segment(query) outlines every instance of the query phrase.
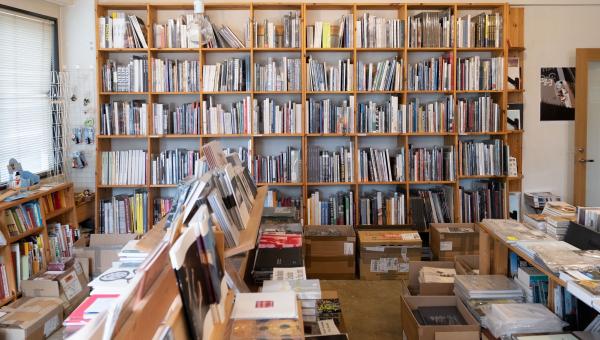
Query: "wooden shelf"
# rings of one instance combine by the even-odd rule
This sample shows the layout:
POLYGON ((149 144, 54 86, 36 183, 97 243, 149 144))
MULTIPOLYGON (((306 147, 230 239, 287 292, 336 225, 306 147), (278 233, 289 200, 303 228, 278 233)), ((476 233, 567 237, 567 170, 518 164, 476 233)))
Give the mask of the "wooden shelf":
POLYGON ((122 95, 147 95, 150 93, 148 92, 99 92, 99 95, 103 96, 122 95))
POLYGON ((148 137, 154 139, 163 138, 199 138, 203 136, 200 134, 165 134, 163 135, 151 135, 148 137))
POLYGON ((196 92, 158 92, 153 92, 155 91, 149 93, 152 95, 199 95, 202 93, 198 91, 196 92))
POLYGON ((216 53, 235 52, 249 52, 252 50, 249 48, 201 48, 202 53, 203 52, 212 53, 216 53))
POLYGON ((146 135, 97 135, 98 139, 144 139, 149 137, 146 135))
POLYGON ((409 181, 408 183, 411 185, 421 185, 426 184, 424 185, 431 184, 438 184, 442 185, 449 184, 454 184, 457 182, 455 181, 409 181))
POLYGON ((421 47, 413 48, 410 47, 406 50, 409 52, 449 52, 454 50, 454 48, 450 47, 421 47))
POLYGON ((253 50, 255 52, 300 52, 303 50, 300 48, 278 48, 254 47, 253 50))
POLYGON ((362 48, 356 48, 356 51, 359 52, 403 52, 405 49, 403 47, 399 48, 383 48, 369 47, 366 47, 362 48))
POLYGON ((51 212, 46 213, 46 220, 52 219, 56 217, 64 214, 69 212, 75 208, 71 206, 72 207, 67 207, 58 209, 51 212))
POLYGON ((289 187, 297 186, 301 186, 304 184, 301 182, 258 182, 257 185, 260 186, 291 186, 289 187))
POLYGON ((346 186, 353 185, 356 183, 354 182, 307 182, 306 185, 309 186, 346 186))
POLYGON ((150 51, 155 52, 162 53, 160 52, 169 53, 191 53, 200 52, 200 48, 150 48, 150 51))
POLYGON ((457 52, 503 52, 504 50, 503 48, 485 47, 468 47, 466 48, 457 48, 457 52))
POLYGON ((260 227, 264 205, 264 200, 268 190, 268 186, 259 187, 255 198, 255 202, 249 215, 250 217, 245 229, 240 232, 240 240, 239 245, 233 248, 226 248, 224 252, 225 258, 246 252, 254 248, 256 245, 257 238, 260 227))
POLYGON ((355 50, 352 48, 306 48, 306 51, 309 52, 351 52, 355 50))
POLYGON ((147 53, 149 49, 139 48, 100 48, 99 47, 98 52, 118 53, 147 53))
POLYGON ((15 236, 10 236, 6 237, 9 244, 10 243, 14 243, 25 238, 29 236, 35 235, 41 232, 45 231, 45 226, 41 226, 29 230, 25 232, 15 236))
POLYGON ((255 134, 251 135, 256 138, 259 137, 273 137, 271 138, 280 137, 301 137, 304 135, 301 133, 279 133, 259 134, 255 134))
POLYGON ((11 295, 5 298, 0 300, 0 307, 4 306, 13 301, 15 298, 14 294, 11 293, 11 295))
POLYGON ((97 188, 102 189, 106 189, 125 188, 143 188, 147 187, 147 184, 133 184, 131 185, 97 185, 97 188))
POLYGON ((404 181, 378 181, 380 182, 372 181, 367 181, 363 182, 359 181, 358 184, 361 185, 404 185, 408 182, 404 181))

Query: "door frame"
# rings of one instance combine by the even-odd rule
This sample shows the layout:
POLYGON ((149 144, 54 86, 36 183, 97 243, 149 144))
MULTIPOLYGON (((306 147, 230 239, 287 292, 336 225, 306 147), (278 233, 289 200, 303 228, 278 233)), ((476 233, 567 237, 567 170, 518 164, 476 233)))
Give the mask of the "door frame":
POLYGON ((573 182, 573 204, 577 206, 584 206, 586 197, 586 162, 581 162, 582 159, 587 159, 587 111, 588 89, 588 64, 591 60, 600 62, 600 48, 576 48, 576 83, 575 87, 576 91, 575 97, 575 129, 574 138, 575 138, 573 163, 574 161, 573 182))

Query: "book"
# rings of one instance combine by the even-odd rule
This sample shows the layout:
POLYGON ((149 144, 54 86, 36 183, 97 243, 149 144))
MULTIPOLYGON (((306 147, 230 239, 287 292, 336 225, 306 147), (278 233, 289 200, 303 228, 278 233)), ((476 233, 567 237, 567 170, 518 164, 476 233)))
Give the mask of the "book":
POLYGON ((302 104, 291 101, 291 100, 280 104, 273 99, 266 98, 261 101, 254 99, 253 104, 254 109, 253 116, 253 131, 258 134, 287 134, 302 133, 302 104))
POLYGON ((470 14, 457 18, 456 26, 457 36, 457 47, 462 48, 476 48, 480 47, 497 48, 502 48, 503 16, 498 12, 493 13, 482 13, 475 15, 470 14))
POLYGON ((229 325, 229 340, 236 340, 259 339, 266 339, 281 338, 291 340, 300 340, 304 339, 303 325, 298 319, 270 319, 256 320, 234 319, 229 325))
POLYGON ((191 38, 188 34, 189 25, 193 20, 193 13, 181 15, 175 18, 168 18, 165 24, 155 23, 153 25, 154 41, 153 39, 154 48, 198 48, 191 39, 191 38))
POLYGON ((253 22, 254 47, 261 48, 300 48, 301 19, 300 16, 300 11, 294 10, 284 15, 281 19, 281 25, 271 20, 265 19, 262 23, 257 20, 253 22))
POLYGON ((333 25, 329 22, 317 21, 312 25, 307 25, 306 35, 308 48, 349 48, 353 47, 354 26, 353 14, 346 14, 341 17, 337 26, 333 25))
POLYGON ((356 48, 400 48, 404 47, 404 28, 405 22, 401 19, 390 19, 376 16, 366 12, 358 16, 358 20, 356 22, 356 48))
POLYGON ((321 198, 322 197, 319 191, 315 191, 310 194, 306 204, 308 220, 306 224, 309 225, 353 225, 355 221, 354 193, 352 191, 340 192, 331 195, 327 198, 323 197, 323 201, 321 198))
POLYGON ((359 209, 360 217, 358 221, 360 225, 391 225, 406 224, 406 213, 405 209, 406 205, 405 197, 404 193, 395 192, 393 193, 385 193, 378 191, 376 192, 370 192, 363 194, 359 200, 359 209))
POLYGON ((68 258, 73 256, 73 246, 79 235, 79 231, 66 224, 56 223, 50 223, 48 226, 48 237, 50 253, 50 260, 60 262, 64 258, 68 258))
POLYGON ((158 135, 175 134, 200 134, 200 120, 201 102, 194 102, 192 103, 186 103, 173 107, 172 105, 160 103, 153 103, 152 108, 154 134, 158 135))
POLYGON ((166 150, 151 156, 151 182, 153 185, 162 184, 176 184, 184 178, 191 176, 198 176, 199 174, 195 172, 198 168, 198 163, 200 159, 200 155, 199 151, 180 149, 176 149, 172 150, 166 150))
POLYGON ((467 189, 462 186, 459 187, 459 196, 461 200, 461 218, 463 223, 474 223, 482 221, 484 219, 492 219, 503 218, 505 209, 504 191, 505 189, 504 183, 496 181, 482 181, 473 183, 471 188, 467 189))
POLYGON ((372 148, 366 148, 360 149, 358 157, 358 177, 361 182, 381 182, 404 181, 405 177, 405 160, 404 147, 402 147, 396 151, 387 149, 388 148, 380 150, 372 148))
POLYGON ((509 145, 505 144, 502 140, 494 139, 495 140, 475 141, 460 141, 459 144, 460 165, 461 175, 466 176, 505 176, 508 172, 508 158, 510 154, 509 145))
POLYGON ((307 154, 308 168, 308 182, 352 182, 354 179, 354 147, 353 142, 349 142, 348 146, 341 146, 335 151, 330 151, 324 150, 319 146, 315 146, 309 145, 307 154))
POLYGON ((272 293, 237 293, 231 316, 235 320, 254 320, 277 319, 298 319, 298 313, 296 295, 294 292, 276 292, 272 293))
POLYGON ((205 134, 245 134, 250 133, 250 121, 252 113, 252 106, 253 102, 250 96, 245 97, 243 100, 231 103, 230 109, 226 110, 223 104, 215 103, 212 96, 207 99, 202 101, 202 132, 205 134))
POLYGON ((509 103, 507 107, 507 130, 523 130, 523 104, 509 103))
POLYGON ((302 177, 301 168, 301 158, 300 151, 292 147, 287 147, 286 151, 279 153, 278 155, 270 156, 254 155, 252 163, 252 173, 255 181, 261 183, 287 183, 300 182, 302 177))
POLYGON ((464 58, 457 58, 456 75, 456 82, 457 90, 478 91, 484 90, 499 91, 503 90, 504 78, 504 58, 500 57, 482 58, 478 56, 473 56, 464 58))
POLYGON ((451 194, 448 194, 448 189, 443 188, 433 188, 426 190, 418 190, 412 191, 410 205, 414 222, 420 229, 424 229, 431 223, 450 223, 452 220, 452 213, 450 203, 451 194))
POLYGON ((440 100, 434 102, 422 103, 419 98, 412 98, 408 104, 407 108, 408 124, 408 131, 416 133, 425 132, 433 132, 437 133, 450 132, 454 132, 456 128, 454 106, 454 100, 452 95, 440 100))
POLYGON ((124 150, 122 151, 103 151, 101 154, 101 179, 100 183, 103 185, 142 185, 146 184, 146 162, 147 152, 144 150, 124 150))
POLYGON ((508 90, 516 90, 521 89, 521 73, 519 57, 509 57, 507 61, 508 67, 508 90))
POLYGON ((153 223, 155 224, 162 220, 172 209, 174 205, 174 197, 159 197, 154 199, 153 204, 153 223))
POLYGON ((123 12, 118 12, 114 11, 107 16, 101 16, 98 20, 98 26, 100 48, 147 48, 146 31, 146 27, 142 19, 134 15, 130 15, 123 12))
POLYGON ((341 133, 354 132, 354 96, 349 96, 348 100, 344 100, 338 104, 330 99, 317 100, 313 98, 309 98, 306 102, 306 124, 308 133, 341 133))
POLYGON ((390 96, 387 102, 381 104, 371 101, 364 103, 359 103, 357 110, 357 128, 359 133, 406 133, 408 128, 408 116, 406 112, 406 104, 399 104, 399 97, 395 96, 390 96))
POLYGON ((358 62, 357 77, 357 85, 359 91, 398 91, 402 90, 404 81, 403 78, 403 59, 398 60, 394 58, 374 63, 365 63, 361 61, 358 62))
MULTIPOLYGON (((486 95, 473 99, 464 99, 462 98, 458 100, 457 108, 459 120, 459 133, 476 132, 498 132, 502 129, 501 124, 501 110, 500 105, 496 102, 490 96, 486 95)), ((510 126, 510 119, 512 118, 507 117, 510 126)))
POLYGON ((132 194, 119 194, 114 196, 110 199, 100 201, 100 228, 99 226, 100 233, 113 234, 126 234, 131 233, 144 234, 148 229, 147 213, 148 205, 148 192, 144 189, 138 189, 132 194))
POLYGON ((311 54, 307 61, 307 90, 316 92, 339 91, 345 92, 353 90, 353 63, 350 59, 338 60, 337 64, 330 65, 326 62, 321 62, 314 58, 311 54))
POLYGON ((222 91, 229 92, 241 92, 250 90, 250 83, 251 79, 250 72, 251 67, 249 57, 242 58, 229 58, 221 62, 214 64, 204 64, 202 67, 203 91, 206 92, 217 92, 222 91))
POLYGON ((411 145, 409 147, 409 177, 411 181, 452 181, 456 179, 455 153, 454 146, 415 147, 411 145))
POLYGON ((124 102, 115 101, 111 103, 105 103, 101 105, 100 120, 100 135, 145 135, 148 133, 147 126, 147 103, 143 100, 122 101, 124 102))

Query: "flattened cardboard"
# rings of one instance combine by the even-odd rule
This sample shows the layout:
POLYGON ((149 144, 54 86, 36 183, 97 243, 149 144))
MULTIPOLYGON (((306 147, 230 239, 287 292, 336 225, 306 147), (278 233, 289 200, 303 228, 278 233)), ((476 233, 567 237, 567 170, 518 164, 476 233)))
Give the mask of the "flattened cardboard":
POLYGON ((460 300, 454 296, 402 296, 402 304, 401 317, 403 330, 407 340, 438 340, 445 339, 480 340, 480 326, 478 322, 470 313, 460 300), (468 325, 437 326, 433 325, 420 325, 416 319, 412 311, 422 306, 456 306, 468 325))
POLYGON ((408 230, 396 230, 382 231, 366 230, 364 231, 359 231, 360 260, 359 269, 361 279, 368 280, 395 280, 408 278, 408 265, 409 261, 420 261, 422 253, 422 242, 417 232, 408 230))
POLYGON ((454 290, 454 284, 448 283, 419 283, 419 273, 422 267, 445 268, 454 268, 455 266, 454 262, 446 261, 411 261, 409 264, 408 289, 412 295, 422 295, 426 296, 445 295, 454 295, 453 288, 454 290))
POLYGON ((352 226, 304 226, 304 233, 305 262, 307 277, 311 279, 315 278, 320 279, 355 279, 356 255, 356 235, 352 226))
POLYGON ((62 299, 47 297, 22 297, 9 305, 2 308, 1 311, 8 313, 0 319, 0 339, 13 340, 41 340, 45 339, 61 326, 63 319, 62 299))
POLYGON ((435 224, 430 224, 430 243, 434 259, 442 261, 453 261, 456 255, 474 255, 478 254, 479 246, 479 236, 474 223, 451 223, 435 224), (460 229, 468 229, 472 231, 462 232, 458 230, 448 231, 447 228, 460 229))

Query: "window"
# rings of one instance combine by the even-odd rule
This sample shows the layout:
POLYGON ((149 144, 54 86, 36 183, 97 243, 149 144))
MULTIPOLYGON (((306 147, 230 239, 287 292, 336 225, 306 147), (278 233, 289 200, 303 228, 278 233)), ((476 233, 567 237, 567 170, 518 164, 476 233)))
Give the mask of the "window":
POLYGON ((8 180, 7 164, 11 158, 17 159, 25 170, 41 174, 48 172, 54 165, 55 151, 61 147, 55 144, 53 112, 48 94, 51 83, 51 71, 56 70, 57 60, 57 36, 56 19, 45 17, 31 13, 15 10, 0 5, 0 183, 8 180))

